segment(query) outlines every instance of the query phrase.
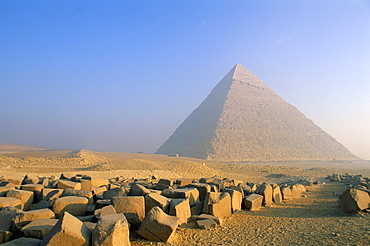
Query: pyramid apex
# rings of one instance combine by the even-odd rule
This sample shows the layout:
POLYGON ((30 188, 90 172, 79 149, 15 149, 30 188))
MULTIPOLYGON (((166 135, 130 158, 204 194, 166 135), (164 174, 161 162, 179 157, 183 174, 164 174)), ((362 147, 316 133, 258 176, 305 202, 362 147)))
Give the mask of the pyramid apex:
POLYGON ((250 85, 260 86, 264 86, 264 82, 257 77, 252 73, 240 64, 237 63, 233 68, 234 70, 233 74, 232 79, 235 80, 248 83, 250 85))

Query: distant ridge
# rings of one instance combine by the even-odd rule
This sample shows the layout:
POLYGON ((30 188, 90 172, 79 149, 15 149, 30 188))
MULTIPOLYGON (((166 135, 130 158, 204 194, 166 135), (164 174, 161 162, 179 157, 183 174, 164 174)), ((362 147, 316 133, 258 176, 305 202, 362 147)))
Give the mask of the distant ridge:
POLYGON ((288 103, 265 85, 263 81, 239 64, 236 64, 227 74, 213 89, 206 99, 192 112, 161 147, 157 150, 156 154, 172 154, 176 153, 182 156, 207 159, 242 161, 277 161, 300 160, 354 160, 359 159, 341 144, 307 118, 297 109, 288 103))

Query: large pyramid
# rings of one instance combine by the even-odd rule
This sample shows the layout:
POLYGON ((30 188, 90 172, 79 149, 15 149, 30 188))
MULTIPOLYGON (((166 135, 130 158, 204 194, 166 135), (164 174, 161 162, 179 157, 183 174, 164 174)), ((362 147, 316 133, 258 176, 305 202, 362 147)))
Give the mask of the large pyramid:
POLYGON ((215 87, 208 96, 185 120, 157 151, 158 154, 178 154, 182 156, 207 159, 242 161, 276 161, 299 160, 351 160, 358 159, 341 144, 307 118, 298 110, 283 99, 266 86, 262 81, 238 63, 231 70, 215 87))

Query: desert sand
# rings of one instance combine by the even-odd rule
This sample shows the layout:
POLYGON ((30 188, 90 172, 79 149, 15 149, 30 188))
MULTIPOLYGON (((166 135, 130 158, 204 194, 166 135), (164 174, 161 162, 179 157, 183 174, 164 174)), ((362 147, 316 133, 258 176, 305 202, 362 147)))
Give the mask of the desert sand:
POLYGON ((337 174, 361 174, 366 177, 370 177, 370 161, 356 161, 339 163, 329 162, 286 162, 242 163, 211 161, 199 159, 140 153, 127 153, 97 152, 85 150, 56 150, 7 144, 0 144, 0 171, 2 176, 9 178, 20 178, 29 173, 35 174, 39 176, 58 176, 63 173, 78 174, 86 174, 93 177, 110 178, 122 176, 126 178, 145 178, 154 176, 158 178, 196 178, 217 176, 257 183, 267 182, 278 183, 302 179, 313 181, 320 180, 327 183, 308 187, 304 197, 293 200, 287 201, 280 205, 273 205, 253 212, 244 210, 234 213, 224 224, 213 229, 205 230, 196 229, 190 225, 178 228, 175 240, 170 243, 164 243, 150 242, 133 236, 132 245, 283 245, 370 245, 370 218, 369 213, 359 214, 345 214, 337 204, 338 195, 346 189, 344 184, 325 180, 326 175, 337 174))

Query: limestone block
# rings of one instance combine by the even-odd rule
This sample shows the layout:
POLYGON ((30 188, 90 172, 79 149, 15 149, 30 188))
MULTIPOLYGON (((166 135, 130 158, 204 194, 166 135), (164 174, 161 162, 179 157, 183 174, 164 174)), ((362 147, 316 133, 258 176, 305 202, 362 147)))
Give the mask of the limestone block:
POLYGON ((195 204, 191 207, 191 214, 192 216, 196 215, 200 215, 203 211, 203 207, 204 201, 200 202, 199 202, 195 204))
POLYGON ((3 244, 1 245, 4 246, 39 246, 41 241, 40 239, 30 238, 25 237, 21 237, 10 241, 3 244))
POLYGON ((0 197, 0 208, 9 207, 7 206, 15 207, 21 209, 22 207, 22 201, 20 199, 12 197, 0 197))
POLYGON ((123 213, 127 219, 131 226, 133 230, 134 230, 138 229, 141 223, 145 216, 145 200, 143 196, 129 196, 125 197, 115 197, 112 199, 112 203, 118 214, 119 213, 123 213))
POLYGON ((36 219, 25 226, 20 230, 28 237, 32 237, 40 239, 43 239, 57 223, 58 219, 36 219))
POLYGON ((292 186, 291 185, 291 190, 292 198, 300 198, 302 196, 303 192, 306 192, 306 189, 304 185, 300 184, 296 184, 292 186))
POLYGON ((185 199, 171 199, 169 209, 169 215, 175 216, 179 218, 179 225, 186 224, 191 216, 191 212, 189 202, 185 199))
POLYGON ((60 196, 60 197, 73 196, 86 197, 88 200, 88 204, 93 204, 93 195, 91 191, 77 190, 72 189, 70 188, 66 188, 62 193, 60 196))
POLYGON ((77 182, 70 181, 66 180, 59 180, 57 186, 58 189, 64 189, 69 188, 77 190, 80 190, 81 188, 81 183, 77 182))
POLYGON ((167 212, 170 200, 167 198, 159 194, 153 193, 151 193, 145 196, 145 209, 146 215, 153 207, 157 206, 161 208, 164 212, 167 212))
POLYGON ((9 231, 0 230, 0 244, 2 244, 11 240, 13 236, 13 233, 9 231))
POLYGON ((215 224, 222 225, 223 223, 223 219, 220 218, 209 214, 202 214, 198 216, 192 216, 192 219, 196 221, 199 220, 211 219, 215 221, 217 223, 215 224))
POLYGON ((42 199, 45 200, 54 200, 60 197, 62 193, 65 190, 63 189, 46 188, 42 189, 42 199))
POLYGON ((82 246, 90 246, 91 233, 89 229, 79 220, 68 212, 65 212, 61 217, 56 224, 50 231, 43 239, 40 245, 43 246, 73 246, 77 245, 82 246))
POLYGON ((124 214, 120 213, 121 214, 110 215, 106 215, 101 217, 95 227, 92 234, 92 246, 127 246, 131 245, 129 239, 129 224, 124 214))
POLYGON ((178 225, 180 219, 176 217, 165 214, 161 208, 156 206, 152 208, 142 222, 138 231, 138 234, 151 241, 163 241, 165 242, 170 241, 173 236, 178 225))
POLYGON ((32 174, 27 174, 23 179, 21 183, 22 185, 27 184, 37 184, 39 182, 39 178, 36 176, 32 174))
POLYGON ((243 196, 241 192, 233 189, 224 189, 224 192, 230 193, 229 194, 231 198, 231 206, 232 212, 234 212, 240 210, 241 210, 241 206, 243 202, 243 196))
POLYGON ((113 197, 120 196, 126 196, 127 194, 127 189, 126 191, 125 187, 116 187, 118 188, 113 188, 108 190, 103 193, 103 199, 112 199, 113 197))
POLYGON ((280 188, 283 200, 291 200, 292 198, 292 192, 290 186, 283 186, 280 188))
POLYGON ((134 183, 131 187, 129 194, 129 196, 144 196, 150 193, 151 193, 148 189, 143 186, 139 184, 134 183))
POLYGON ((199 192, 199 197, 200 201, 204 201, 205 199, 206 194, 210 192, 211 192, 211 188, 210 185, 209 185, 205 183, 193 183, 187 186, 191 188, 196 188, 199 192))
POLYGON ((40 219, 54 219, 55 217, 54 212, 49 209, 41 209, 37 210, 32 210, 25 212, 23 212, 17 215, 13 218, 13 222, 17 229, 19 230, 24 226, 35 220, 40 219))
POLYGON ((367 192, 356 189, 346 189, 339 197, 339 204, 345 212, 350 213, 354 213, 359 211, 364 210, 370 207, 370 198, 368 193, 367 192))
POLYGON ((255 210, 259 209, 262 205, 263 200, 263 196, 258 194, 250 194, 244 198, 244 205, 247 209, 252 211, 255 210))
POLYGON ((23 213, 23 211, 17 208, 10 206, 8 206, 1 209, 0 210, 0 230, 9 231, 12 225, 13 218, 22 213, 23 213))
POLYGON ((199 191, 195 188, 186 188, 188 189, 182 188, 178 188, 180 189, 166 189, 161 192, 161 196, 162 195, 168 198, 178 198, 187 199, 190 204, 191 205, 192 205, 197 202, 199 202, 199 191))
POLYGON ((115 209, 112 205, 108 205, 110 206, 106 206, 100 209, 95 210, 94 212, 94 216, 98 219, 102 217, 103 216, 113 214, 117 214, 116 210, 115 209))
POLYGON ((88 199, 84 197, 72 196, 65 196, 67 197, 63 197, 56 199, 53 205, 53 210, 56 216, 56 218, 60 218, 65 211, 75 216, 83 216, 86 214, 88 202, 88 199))
POLYGON ((275 186, 274 188, 273 186, 273 202, 276 204, 281 204, 283 199, 282 200, 282 196, 281 191, 279 186, 275 186))
POLYGON ((33 191, 34 193, 34 202, 40 202, 38 201, 42 200, 42 189, 45 187, 41 184, 25 184, 27 185, 22 185, 21 188, 22 190, 33 191))
POLYGON ((209 229, 214 228, 218 225, 217 224, 213 219, 203 219, 202 220, 198 220, 196 221, 196 225, 198 228, 205 229, 209 229))
POLYGON ((226 218, 230 217, 232 213, 231 204, 231 198, 229 194, 230 193, 222 192, 224 193, 216 192, 211 192, 206 194, 206 196, 203 207, 203 213, 214 215, 214 216, 222 218, 226 218))
POLYGON ((178 183, 178 186, 186 186, 192 183, 193 181, 193 179, 177 179, 176 182, 177 185, 178 183))
POLYGON ((263 205, 268 206, 269 206, 273 203, 272 198, 272 186, 266 183, 264 183, 258 187, 255 192, 257 194, 259 194, 263 196, 263 205))
POLYGON ((20 199, 21 201, 21 209, 28 210, 29 210, 34 200, 34 194, 32 191, 16 190, 11 190, 7 192, 7 197, 11 197, 20 199))
POLYGON ((5 197, 8 191, 10 190, 14 190, 16 188, 13 186, 1 186, 0 189, 0 197, 5 197))
POLYGON ((91 178, 90 180, 86 179, 82 179, 80 180, 81 184, 81 190, 90 191, 91 191, 96 187, 104 186, 109 184, 109 181, 106 179, 91 178))

